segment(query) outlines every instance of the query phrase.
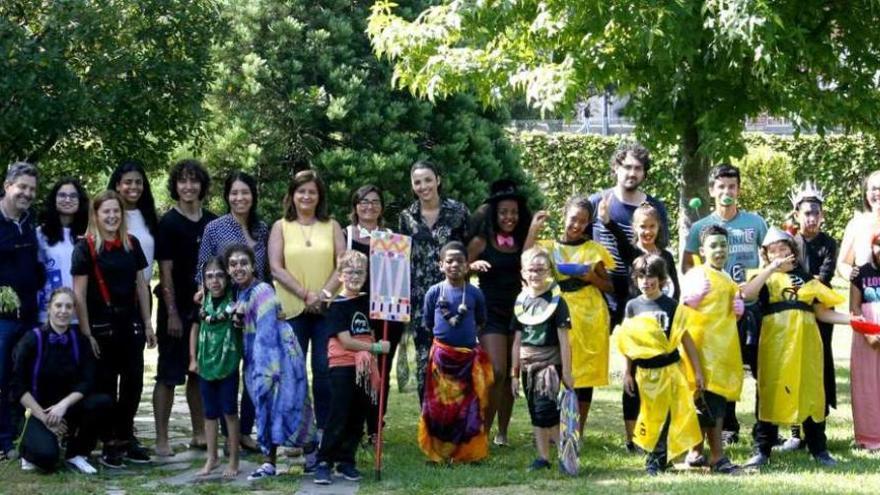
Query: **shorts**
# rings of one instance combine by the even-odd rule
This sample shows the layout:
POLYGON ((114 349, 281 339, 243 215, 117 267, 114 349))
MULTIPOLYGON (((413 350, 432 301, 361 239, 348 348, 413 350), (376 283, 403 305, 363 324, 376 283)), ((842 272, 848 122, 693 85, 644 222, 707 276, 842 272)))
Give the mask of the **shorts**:
POLYGON ((583 387, 579 388, 575 388, 574 390, 576 394, 578 402, 592 402, 593 392, 593 387, 583 387))
POLYGON ((514 316, 513 309, 511 305, 509 308, 495 307, 487 308, 487 317, 485 325, 481 331, 481 335, 490 334, 499 334, 512 336, 515 333, 511 327, 511 323, 514 316))
POLYGON ((703 391, 702 396, 697 398, 695 402, 700 426, 706 428, 715 427, 718 419, 724 419, 726 410, 727 399, 719 395, 709 391, 703 391))
MULTIPOLYGON (((537 393, 533 386, 534 380, 529 376, 524 376, 523 388, 526 396, 529 414, 532 426, 536 427, 545 428, 553 427, 560 424, 560 413, 556 395, 548 396, 537 393)), ((561 366, 555 365, 557 374, 561 375, 561 366)))
POLYGON ((204 417, 209 420, 214 420, 218 419, 223 415, 229 416, 237 414, 239 375, 237 370, 226 377, 218 380, 199 380, 199 388, 203 403, 204 417))
POLYGON ((189 350, 189 338, 193 322, 182 313, 183 332, 181 337, 177 338, 168 335, 167 330, 168 317, 164 302, 159 303, 157 313, 157 325, 158 357, 156 381, 171 387, 185 384, 188 373, 192 379, 196 376, 188 372, 190 359, 189 350))

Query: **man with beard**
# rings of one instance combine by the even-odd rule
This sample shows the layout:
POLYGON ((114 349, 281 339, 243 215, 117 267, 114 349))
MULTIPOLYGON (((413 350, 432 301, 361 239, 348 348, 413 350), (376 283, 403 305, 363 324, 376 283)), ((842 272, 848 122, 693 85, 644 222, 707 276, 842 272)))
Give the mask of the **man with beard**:
MULTIPOLYGON (((645 201, 655 207, 660 217, 660 237, 668 239, 668 217, 666 208, 662 202, 640 190, 640 186, 645 179, 651 163, 649 152, 639 143, 622 143, 614 153, 610 161, 611 171, 616 180, 615 187, 594 194, 589 198, 595 211, 599 212, 599 203, 605 199, 611 221, 606 225, 597 217, 592 230, 593 239, 603 245, 611 254, 615 262, 615 268, 609 273, 613 286, 613 292, 604 294, 611 313, 611 329, 622 322, 626 305, 631 296, 629 266, 622 259, 615 235, 610 230, 615 227, 626 235, 628 242, 632 243, 634 239, 632 221, 635 210, 645 201)), ((632 439, 640 404, 638 395, 623 393, 622 398, 627 450, 632 453, 638 451, 632 439)))
POLYGON ((37 293, 44 283, 44 270, 38 259, 38 251, 35 226, 29 210, 35 196, 37 184, 37 171, 34 165, 24 162, 17 162, 9 165, 4 184, 4 194, 0 202, 0 287, 12 289, 18 300, 17 308, 10 305, 7 297, 0 318, 0 391, 0 461, 12 457, 13 443, 22 414, 21 407, 10 401, 9 390, 13 349, 22 334, 37 325, 37 293))

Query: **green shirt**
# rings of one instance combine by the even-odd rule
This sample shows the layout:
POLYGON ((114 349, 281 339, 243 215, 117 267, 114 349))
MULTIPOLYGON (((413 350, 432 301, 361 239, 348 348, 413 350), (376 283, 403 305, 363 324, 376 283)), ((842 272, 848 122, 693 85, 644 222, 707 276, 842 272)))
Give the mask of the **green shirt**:
POLYGON ((229 293, 216 303, 214 298, 209 295, 205 297, 200 315, 200 324, 197 347, 197 357, 200 378, 207 380, 219 380, 227 377, 232 373, 237 371, 242 356, 240 332, 233 327, 231 316, 227 310, 231 305, 231 298, 229 293))

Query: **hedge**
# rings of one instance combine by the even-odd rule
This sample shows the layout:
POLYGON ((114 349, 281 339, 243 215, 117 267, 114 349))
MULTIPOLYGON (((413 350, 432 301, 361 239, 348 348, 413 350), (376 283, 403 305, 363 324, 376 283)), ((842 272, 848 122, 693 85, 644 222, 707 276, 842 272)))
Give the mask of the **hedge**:
MULTIPOLYGON (((825 192, 825 230, 839 240, 848 221, 856 209, 861 207, 861 180, 871 171, 880 169, 880 143, 876 137, 861 134, 820 136, 812 135, 798 137, 748 133, 745 137, 748 149, 746 156, 731 161, 742 169, 743 176, 741 206, 764 216, 770 224, 779 226, 792 209, 788 193, 794 185, 806 179, 815 180, 825 192)), ((589 194, 612 185, 613 180, 608 163, 612 153, 621 140, 632 138, 625 136, 604 136, 584 134, 524 132, 511 134, 511 139, 520 147, 522 167, 539 186, 546 206, 557 209, 573 193, 589 194)), ((679 180, 676 148, 652 150, 653 161, 644 189, 665 202, 670 211, 670 220, 674 226, 678 218, 679 180)), ((700 217, 709 213, 710 205, 700 207, 700 217)))

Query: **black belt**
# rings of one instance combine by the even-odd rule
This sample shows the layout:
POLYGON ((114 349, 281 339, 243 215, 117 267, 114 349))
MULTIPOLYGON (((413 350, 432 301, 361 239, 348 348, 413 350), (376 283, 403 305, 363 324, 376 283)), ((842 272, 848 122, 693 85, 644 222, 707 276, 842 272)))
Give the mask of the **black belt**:
POLYGON ((560 288, 562 292, 574 292, 580 289, 591 285, 590 283, 576 278, 567 278, 569 279, 562 280, 557 283, 560 288))
POLYGON ((673 352, 645 359, 637 359, 633 360, 633 364, 644 369, 656 369, 665 367, 680 361, 680 355, 677 349, 673 351, 673 352))
POLYGON ((791 310, 798 310, 810 312, 815 311, 811 305, 801 301, 781 301, 768 304, 762 308, 763 316, 768 316, 779 312, 791 310))

